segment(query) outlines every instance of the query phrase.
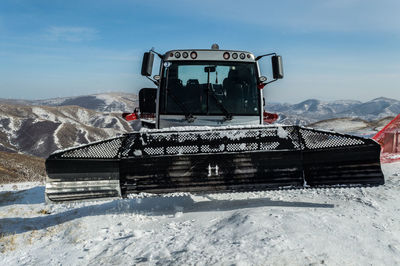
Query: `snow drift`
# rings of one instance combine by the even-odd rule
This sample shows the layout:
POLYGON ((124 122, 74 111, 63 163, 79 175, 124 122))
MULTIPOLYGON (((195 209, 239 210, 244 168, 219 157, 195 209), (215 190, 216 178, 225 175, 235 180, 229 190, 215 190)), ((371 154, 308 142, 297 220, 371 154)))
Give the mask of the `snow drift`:
POLYGON ((46 205, 44 201, 44 185, 32 183, 3 185, 0 194, 0 242, 1 260, 3 265, 61 264, 65 265, 88 264, 92 265, 127 264, 196 264, 200 265, 219 264, 249 265, 253 264, 296 265, 313 264, 344 265, 394 265, 400 263, 400 211, 398 203, 400 199, 400 163, 382 165, 387 182, 384 186, 369 188, 347 188, 259 192, 252 193, 216 194, 196 196, 189 194, 170 194, 163 197, 151 197, 144 195, 122 200, 46 205))

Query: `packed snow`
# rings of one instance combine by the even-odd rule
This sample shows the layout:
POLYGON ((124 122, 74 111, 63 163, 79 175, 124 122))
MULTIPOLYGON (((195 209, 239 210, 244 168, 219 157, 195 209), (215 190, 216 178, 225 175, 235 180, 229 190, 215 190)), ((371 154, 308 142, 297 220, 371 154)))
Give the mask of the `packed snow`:
POLYGON ((155 264, 202 265, 216 264, 231 265, 311 265, 325 264, 332 265, 391 265, 400 264, 400 162, 383 165, 386 182, 385 186, 365 188, 302 189, 298 190, 193 195, 184 193, 163 196, 133 195, 128 199, 56 204, 46 204, 44 198, 44 185, 36 183, 11 184, 0 186, 0 265, 131 265, 136 264, 151 265, 155 264))

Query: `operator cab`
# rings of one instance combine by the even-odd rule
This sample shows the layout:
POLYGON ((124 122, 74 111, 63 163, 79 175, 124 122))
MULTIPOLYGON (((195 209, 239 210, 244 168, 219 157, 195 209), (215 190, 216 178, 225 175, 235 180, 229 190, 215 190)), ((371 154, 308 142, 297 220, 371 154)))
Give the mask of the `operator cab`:
MULTIPOLYGON (((258 87, 266 78, 260 77, 257 59, 251 52, 212 49, 208 50, 175 50, 169 51, 163 55, 158 54, 161 60, 160 74, 151 80, 158 86, 156 94, 155 106, 156 112, 156 128, 162 128, 176 126, 207 126, 246 125, 257 125, 262 124, 263 108, 262 91, 258 87)), ((151 74, 154 52, 145 53, 141 74, 149 78, 151 74)))

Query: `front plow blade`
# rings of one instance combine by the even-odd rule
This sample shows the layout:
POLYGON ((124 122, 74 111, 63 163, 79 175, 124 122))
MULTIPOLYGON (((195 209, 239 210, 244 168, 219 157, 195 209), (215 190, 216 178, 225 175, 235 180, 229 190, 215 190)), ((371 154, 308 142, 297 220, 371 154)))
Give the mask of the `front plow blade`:
POLYGON ((121 197, 119 169, 120 162, 119 157, 119 152, 124 138, 119 137, 112 139, 98 142, 60 152, 53 153, 46 161, 47 182, 46 183, 46 198, 51 201, 61 201, 91 199, 114 197, 121 197))
POLYGON ((322 131, 296 126, 260 126, 243 128, 237 127, 205 129, 195 129, 188 131, 158 130, 128 134, 120 137, 52 154, 46 162, 48 181, 46 188, 47 197, 54 201, 74 200, 104 197, 124 196, 130 193, 206 192, 247 191, 289 188, 336 186, 371 186, 384 184, 384 179, 379 162, 380 148, 376 141, 348 135, 322 131))

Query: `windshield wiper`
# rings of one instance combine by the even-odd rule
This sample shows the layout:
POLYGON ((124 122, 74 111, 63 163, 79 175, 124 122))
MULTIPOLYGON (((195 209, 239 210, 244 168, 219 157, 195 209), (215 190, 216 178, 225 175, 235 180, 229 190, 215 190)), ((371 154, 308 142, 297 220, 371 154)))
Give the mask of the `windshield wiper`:
POLYGON ((170 97, 183 112, 185 116, 185 119, 189 122, 187 123, 192 123, 196 119, 187 109, 176 97, 171 91, 172 90, 167 89, 168 96, 170 96, 170 97))
POLYGON ((187 109, 176 97, 171 91, 172 90, 168 89, 169 73, 169 67, 167 67, 166 70, 166 83, 165 87, 166 89, 167 95, 171 97, 176 104, 181 110, 184 114, 185 115, 185 119, 188 123, 192 123, 196 119, 187 109))
POLYGON ((228 112, 224 105, 220 102, 216 94, 215 95, 215 91, 211 88, 210 83, 208 83, 209 88, 208 90, 212 96, 212 97, 216 102, 216 104, 220 110, 224 113, 225 116, 224 121, 228 121, 232 120, 232 114, 228 112))
MULTIPOLYGON (((227 121, 232 120, 232 114, 229 113, 225 107, 219 100, 214 91, 210 82, 210 72, 216 72, 216 67, 214 66, 209 66, 204 69, 207 74, 207 106, 209 103, 208 98, 208 94, 211 94, 213 98, 216 102, 216 104, 221 111, 223 112, 225 116, 224 121, 227 121)), ((208 109, 207 107, 207 111, 208 113, 208 109)))

